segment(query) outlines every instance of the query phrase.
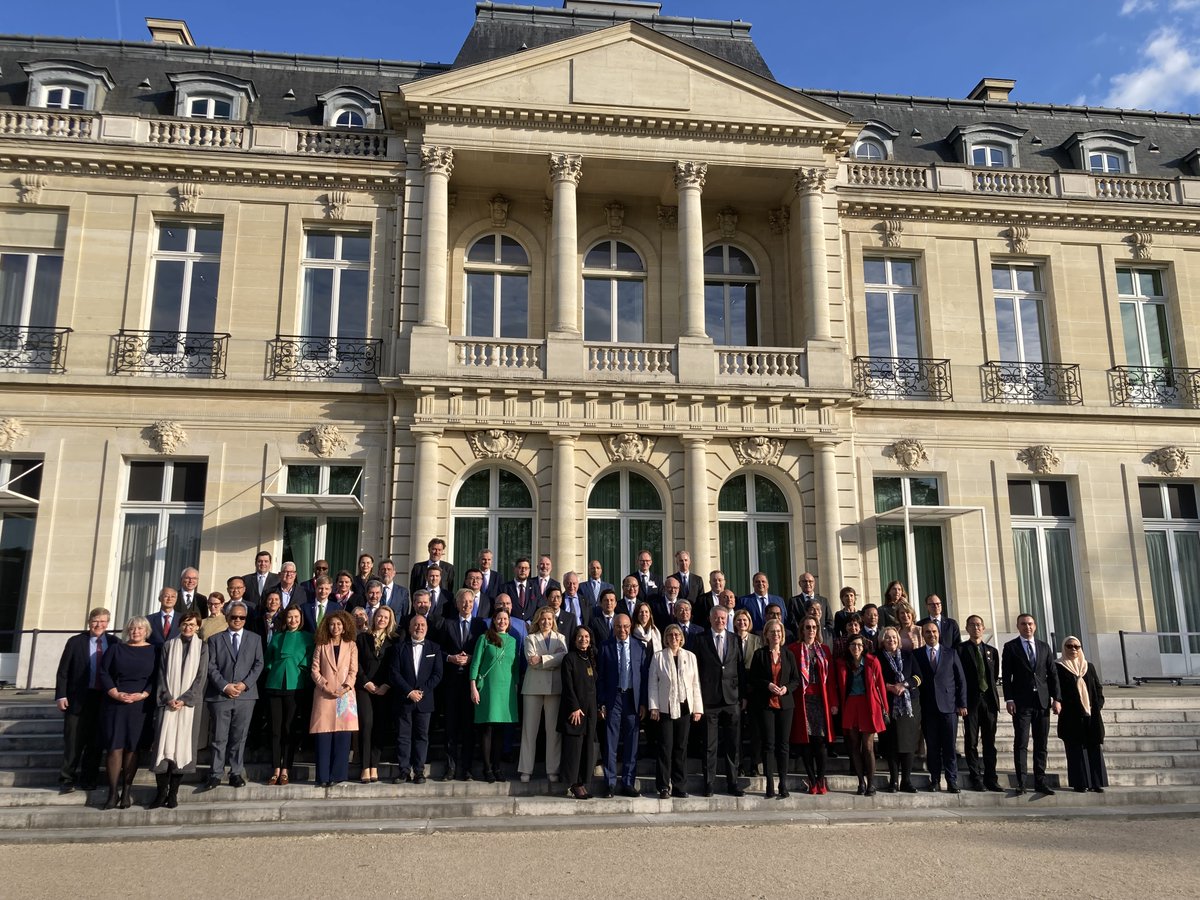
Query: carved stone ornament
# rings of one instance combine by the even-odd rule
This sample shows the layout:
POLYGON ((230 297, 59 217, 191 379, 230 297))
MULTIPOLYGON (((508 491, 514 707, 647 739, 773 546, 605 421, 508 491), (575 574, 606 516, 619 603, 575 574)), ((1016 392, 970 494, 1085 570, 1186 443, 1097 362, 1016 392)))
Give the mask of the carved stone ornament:
POLYGON ((351 203, 351 195, 348 191, 337 190, 329 192, 325 195, 326 205, 326 214, 328 218, 336 220, 343 220, 347 209, 351 203))
POLYGON ((491 218, 493 226, 502 229, 506 228, 509 214, 510 200, 501 194, 497 194, 489 200, 489 206, 491 218))
POLYGON ((203 192, 201 186, 195 183, 179 183, 175 189, 177 209, 179 212, 194 213, 198 211, 198 204, 203 192))
POLYGON ((40 203, 43 191, 48 183, 48 178, 42 175, 28 174, 20 177, 18 181, 20 191, 19 200, 22 204, 36 205, 40 203))
POLYGON ((790 212, 787 207, 782 207, 768 211, 768 224, 772 233, 776 235, 782 235, 787 229, 790 219, 790 212))
POLYGON ((890 455, 903 470, 910 471, 916 469, 924 462, 928 462, 929 456, 923 444, 920 440, 912 438, 903 438, 894 442, 887 448, 890 455))
POLYGON ((155 452, 165 455, 171 455, 188 442, 188 435, 179 423, 172 420, 161 419, 154 422, 148 429, 148 444, 155 452))
POLYGON ((582 157, 576 154, 562 153, 549 153, 549 171, 552 182, 569 181, 577 186, 581 180, 582 172, 582 157))
POLYGON ((0 418, 0 451, 8 451, 14 449, 18 442, 27 434, 21 421, 14 417, 0 418))
POLYGON ((642 436, 636 433, 629 432, 605 437, 604 443, 611 461, 616 462, 646 462, 654 445, 653 438, 642 436))
POLYGON ((706 179, 708 164, 704 163, 691 161, 680 161, 675 163, 674 172, 674 183, 677 190, 681 190, 685 188, 693 188, 703 189, 706 179))
POLYGON ((468 441, 477 459, 514 459, 519 451, 523 443, 524 435, 516 432, 499 429, 489 429, 468 434, 468 441))
POLYGON ((814 192, 818 193, 824 190, 827 177, 827 170, 823 168, 806 168, 797 170, 794 180, 794 187, 797 194, 814 192))
POLYGON ((454 153, 452 147, 422 146, 420 152, 422 167, 426 174, 440 174, 449 178, 453 169, 454 153))
POLYGON ((606 214, 608 230, 610 234, 621 234, 623 231, 623 221, 625 214, 625 207, 619 202, 613 201, 604 207, 606 214))
POLYGON ((301 443, 315 455, 321 458, 331 458, 336 452, 347 449, 347 442, 336 425, 328 424, 319 424, 314 426, 304 434, 301 443))
POLYGON ((884 247, 893 248, 901 247, 901 235, 903 231, 903 225, 902 220, 894 218, 882 221, 880 225, 880 229, 882 237, 882 243, 884 247))
POLYGON ((1002 233, 1009 240, 1010 252, 1016 254, 1027 254, 1028 250, 1029 228, 1024 225, 1012 225, 1002 233))
POLYGON ((672 206, 658 205, 657 210, 657 216, 660 229, 665 230, 675 230, 678 225, 678 206, 672 206))
POLYGON ((1187 452, 1184 448, 1177 446, 1167 446, 1156 450, 1147 457, 1147 461, 1154 466, 1165 476, 1176 476, 1190 467, 1190 460, 1187 452))
POLYGON ((739 217, 737 212, 734 208, 727 206, 718 211, 717 216, 717 222, 719 230, 724 238, 733 238, 737 232, 739 217))
POLYGON ((754 436, 740 439, 733 442, 733 449, 739 464, 744 465, 754 464, 774 466, 778 464, 784 449, 784 442, 780 439, 762 436, 754 436))
POLYGON ((1028 467, 1034 474, 1049 474, 1057 470, 1061 464, 1061 459, 1049 445, 1034 445, 1021 450, 1017 455, 1017 459, 1028 467))
POLYGON ((1134 259, 1139 260, 1147 260, 1151 258, 1152 253, 1153 237, 1152 233, 1144 231, 1136 231, 1131 234, 1128 240, 1131 245, 1132 254, 1134 259))
POLYGON ((547 198, 543 200, 543 213, 546 223, 550 223, 553 218, 553 201, 547 198))

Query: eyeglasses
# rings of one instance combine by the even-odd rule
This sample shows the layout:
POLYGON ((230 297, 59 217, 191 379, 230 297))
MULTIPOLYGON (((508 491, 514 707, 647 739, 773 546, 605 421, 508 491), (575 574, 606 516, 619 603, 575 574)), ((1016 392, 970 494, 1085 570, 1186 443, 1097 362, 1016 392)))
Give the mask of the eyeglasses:
POLYGON ((247 617, 244 615, 231 615, 226 618, 230 621, 245 621, 247 617))
POLYGON ((1069 644, 1064 645, 1065 649, 1072 650, 1078 650, 1082 649, 1080 644, 1069 644))
POLYGON ((329 571, 329 567, 327 566, 315 566, 313 571, 329 571))

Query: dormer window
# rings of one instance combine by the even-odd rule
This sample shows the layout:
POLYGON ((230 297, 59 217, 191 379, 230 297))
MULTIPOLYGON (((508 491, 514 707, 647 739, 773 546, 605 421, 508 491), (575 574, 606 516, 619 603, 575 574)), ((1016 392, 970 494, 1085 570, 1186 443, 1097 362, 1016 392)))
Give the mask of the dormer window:
POLYGON ((982 143, 971 146, 971 165, 979 167, 1002 167, 1006 168, 1012 166, 1010 151, 1008 147, 992 143, 982 143))
POLYGON ((1019 141, 1027 131, 1003 123, 986 122, 954 127, 947 141, 957 147, 959 159, 966 164, 974 167, 1001 168, 1016 168, 1020 167, 1019 152, 1019 141))
POLYGON ((860 138, 854 146, 853 154, 856 159, 867 161, 882 161, 886 160, 887 156, 886 150, 880 142, 873 138, 860 138))
POLYGON ((356 87, 350 86, 341 86, 317 96, 323 112, 323 123, 325 127, 356 129, 373 129, 379 127, 381 108, 376 97, 356 87))
POLYGON ((1112 174, 1136 174, 1136 159, 1134 150, 1143 137, 1120 131, 1106 130, 1074 133, 1065 146, 1080 169, 1097 175, 1112 174))
POLYGON ((339 111, 335 117, 334 126, 342 128, 365 128, 365 119, 361 112, 354 109, 347 108, 339 111))
POLYGON ((197 72, 167 75, 175 89, 175 116, 200 119, 244 121, 248 115, 250 105, 257 100, 257 93, 252 82, 213 72, 197 72))
POLYGON ((1089 153, 1089 170, 1094 174, 1116 174, 1128 172, 1128 163, 1126 155, 1122 152, 1110 150, 1105 150, 1089 153))
POLYGON ((100 108, 109 90, 113 88, 114 82, 106 69, 66 60, 47 60, 22 65, 29 77, 28 100, 30 106, 64 110, 96 110, 100 108))
POLYGON ((872 162, 879 162, 894 158, 893 141, 900 134, 885 123, 875 120, 869 120, 863 127, 858 139, 852 149, 852 155, 855 159, 872 162))

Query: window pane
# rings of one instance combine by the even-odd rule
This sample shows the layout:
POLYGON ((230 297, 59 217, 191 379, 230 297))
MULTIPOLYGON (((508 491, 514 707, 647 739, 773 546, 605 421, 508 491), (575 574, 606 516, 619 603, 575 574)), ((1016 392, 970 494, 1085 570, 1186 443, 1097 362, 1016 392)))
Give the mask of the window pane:
POLYGON ((185 269, 185 263, 178 260, 158 260, 155 267, 150 327, 151 331, 179 332, 181 324, 180 319, 185 269))
POLYGON ((1176 532, 1174 535, 1186 629, 1189 633, 1189 652, 1193 654, 1200 653, 1200 534, 1194 532, 1176 532))
POLYGON ((192 227, 195 232, 194 251, 198 253, 213 254, 219 254, 221 250, 223 229, 221 225, 197 225, 192 227))
POLYGON ((1163 506, 1161 485, 1156 482, 1140 482, 1139 487, 1139 494, 1142 517, 1147 518, 1159 519, 1164 518, 1164 506, 1163 506))
POLYGON ((896 342, 897 356, 903 358, 915 358, 920 356, 919 348, 917 314, 917 300, 916 295, 910 294, 894 294, 896 342))
POLYGON ((342 236, 342 259, 354 262, 368 262, 370 257, 370 235, 358 235, 348 234, 342 236))
POLYGON ((902 482, 900 477, 876 477, 874 483, 875 513, 881 513, 899 507, 903 505, 902 482))
POLYGON ((708 250, 704 253, 703 260, 705 274, 725 274, 724 247, 719 245, 708 250))
POLYGON ((319 490, 320 467, 315 465, 289 465, 287 469, 287 494, 316 494, 319 490))
POLYGON ((589 560, 595 559, 600 561, 603 571, 611 582, 620 577, 623 570, 620 549, 620 521, 613 519, 589 519, 587 523, 587 552, 589 560))
POLYGON ((1120 306, 1126 361, 1128 365, 1137 366, 1147 365, 1142 349, 1139 332, 1137 304, 1130 302, 1122 302, 1120 306))
POLYGON ((2 254, 0 258, 0 325, 15 326, 23 324, 21 320, 25 281, 30 259, 27 254, 2 254))
POLYGON ((728 249, 729 265, 728 270, 729 274, 750 276, 756 274, 756 269, 750 256, 738 248, 730 247, 728 249))
POLYGON ((332 573, 343 569, 354 572, 358 555, 360 523, 359 517, 330 517, 326 520, 325 537, 325 544, 322 555, 329 561, 332 573))
POLYGON ((499 469, 498 473, 499 483, 499 507, 507 509, 530 509, 534 506, 528 489, 524 483, 516 474, 505 469, 499 469))
POLYGON ((784 522, 758 522, 756 528, 758 557, 756 563, 756 568, 766 573, 772 592, 788 595, 792 582, 790 561, 791 553, 789 525, 784 522))
POLYGON ((586 256, 584 264, 585 268, 606 269, 612 268, 611 257, 611 244, 608 242, 604 242, 590 249, 586 256))
POLYGON ((750 590, 750 575, 748 522, 731 522, 721 521, 719 525, 720 557, 720 567, 726 576, 727 587, 740 596, 750 590))
POLYGON ((915 526, 912 528, 917 571, 915 582, 922 599, 932 593, 938 594, 946 603, 947 614, 952 614, 949 609, 950 603, 946 590, 944 563, 942 530, 940 526, 915 526))
POLYGON ((466 315, 467 335, 477 337, 494 337, 494 288, 495 276, 490 273, 468 273, 467 278, 467 308, 466 315))
POLYGON ((602 478, 595 484, 590 492, 587 505, 589 509, 611 509, 615 510, 620 508, 620 472, 612 472, 602 478))
POLYGON ((584 279, 584 337, 585 341, 608 342, 613 340, 611 301, 612 284, 609 280, 591 279, 584 279))
POLYGON ((745 346, 750 344, 751 333, 749 327, 750 313, 750 307, 753 302, 753 285, 741 284, 732 284, 728 286, 729 302, 729 322, 728 326, 730 343, 736 346, 745 346))
MULTIPOLYGON (((788 508, 786 499, 782 491, 776 484, 766 477, 754 475, 755 501, 755 508, 757 513, 788 513, 788 508)), ((790 581, 786 582, 790 587, 790 581)))
POLYGON ((886 293, 867 292, 866 299, 869 355, 873 357, 890 357, 894 356, 891 335, 888 297, 886 293))
POLYGON ((501 235, 500 240, 500 262, 504 264, 524 266, 529 264, 527 253, 521 245, 515 240, 501 235))
POLYGON ((746 476, 740 475, 729 480, 723 485, 719 494, 718 505, 719 512, 745 512, 749 511, 746 476))
MULTIPOLYGON (((630 472, 627 473, 629 488, 629 508, 635 510, 662 511, 662 504, 658 492, 648 480, 638 474, 630 472)), ((656 554, 655 559, 661 558, 656 554)))
POLYGON ((12 632, 20 628, 20 619, 23 601, 25 596, 32 553, 35 519, 32 515, 9 513, 0 515, 0 652, 9 653, 14 652, 16 641, 12 632))
POLYGON ((864 259, 864 279, 866 284, 887 284, 886 260, 879 258, 871 258, 869 257, 864 259))
POLYGON ((633 561, 642 550, 648 550, 655 561, 663 561, 663 526, 661 520, 639 519, 629 519, 629 536, 628 557, 631 568, 633 561))
POLYGON ((367 317, 368 311, 369 272, 365 270, 342 270, 340 277, 338 316, 338 337, 366 337, 368 333, 367 317))
POLYGON ((1139 291, 1142 296, 1151 297, 1161 297, 1163 294, 1161 276, 1161 271, 1157 270, 1137 270, 1137 275, 1139 291))
POLYGON ((618 321, 617 338, 618 342, 641 343, 644 339, 643 281, 617 281, 617 309, 618 321))
POLYGON ((334 234, 323 232, 309 232, 306 236, 306 257, 312 259, 324 259, 331 260, 335 258, 335 252, 336 238, 334 234))
POLYGON ((228 119, 231 117, 232 107, 230 102, 220 99, 212 101, 213 115, 211 116, 215 119, 228 119))
POLYGON ((1133 280, 1133 273, 1131 269, 1125 268, 1118 268, 1116 273, 1117 277, 1119 295, 1134 295, 1133 280))
POLYGON ((317 556, 316 541, 316 517, 285 516, 283 521, 282 550, 281 561, 294 562, 301 573, 310 572, 317 556))
POLYGON ((463 516, 455 516, 452 539, 454 558, 453 563, 458 571, 465 573, 467 569, 476 566, 480 552, 491 545, 489 538, 489 521, 487 517, 463 516))
POLYGON ((11 459, 8 489, 24 496, 36 499, 40 497, 40 489, 44 470, 41 459, 11 459))
POLYGON ((500 280, 501 287, 500 338, 522 339, 527 338, 529 333, 528 322, 528 275, 501 275, 500 280))
POLYGON ((472 262, 493 263, 496 261, 496 250, 495 246, 496 240, 496 235, 489 235, 478 240, 472 244, 467 253, 467 260, 472 262))
POLYGON ((1016 322, 1013 307, 1013 301, 1009 296, 995 299, 998 345, 1001 361, 1020 361, 1016 329, 1016 322))
POLYGON ((893 525, 879 525, 876 529, 877 548, 879 565, 880 594, 891 581, 899 581, 904 584, 911 584, 907 569, 907 549, 904 528, 893 525))
MULTIPOLYGON (((1020 611, 1032 614, 1039 625, 1047 624, 1047 618, 1042 585, 1040 556, 1036 531, 1031 528, 1015 528, 1013 532, 1014 550, 1020 611)), ((1049 634, 1044 635, 1049 640, 1049 634)))
POLYGON ((475 508, 487 508, 489 504, 490 470, 485 469, 475 473, 466 480, 458 490, 454 505, 458 507, 475 508))
POLYGON ((165 463, 147 461, 130 461, 129 466, 129 481, 127 497, 128 501, 162 501, 164 488, 163 479, 165 468, 165 463))
POLYGON ((1054 639, 1052 646, 1057 647, 1067 635, 1081 635, 1080 623, 1070 530, 1056 528, 1045 531, 1048 578, 1054 621, 1054 639))
POLYGON ((706 284, 704 289, 705 307, 705 327, 707 335, 718 345, 727 344, 726 330, 725 284, 706 284))
POLYGON ((304 314, 303 331, 304 335, 315 337, 330 337, 333 287, 333 270, 306 268, 304 272, 304 314))
MULTIPOLYGON (((200 549, 203 520, 202 514, 184 513, 171 513, 168 518, 165 564, 165 579, 168 584, 174 584, 180 572, 185 568, 198 566, 200 561, 200 549)), ((158 595, 156 590, 151 597, 158 595)))
POLYGON ((640 255, 630 246, 622 242, 617 241, 615 245, 616 268, 623 271, 643 271, 643 264, 640 255))
POLYGON ((1143 304, 1147 350, 1149 355, 1148 365, 1155 366, 1171 366, 1171 356, 1167 324, 1167 313, 1165 305, 1160 303, 1143 304))
POLYGON ((891 274, 892 278, 891 283, 903 286, 911 286, 915 284, 915 266, 912 260, 894 259, 890 261, 891 274))
POLYGON ((1036 267, 1015 267, 1014 271, 1016 280, 1017 289, 1023 292, 1041 292, 1040 275, 1040 270, 1036 267))
MULTIPOLYGON (((58 299, 62 267, 62 257, 41 255, 37 259, 34 288, 28 325, 35 327, 53 327, 56 323, 58 299)), ((6 320, 0 318, 0 325, 6 320)))
POLYGON ((159 228, 158 251, 187 251, 188 228, 184 226, 164 225, 159 228))
POLYGON ((161 585, 153 585, 153 578, 158 546, 158 515, 154 513, 140 514, 125 514, 122 535, 116 603, 113 612, 112 628, 122 628, 130 616, 147 614, 151 603, 161 585))
POLYGON ((498 519, 498 532, 496 544, 496 571, 504 573, 511 572, 516 560, 522 556, 533 557, 532 536, 532 519, 527 517, 517 518, 505 518, 498 519))
POLYGON ((195 262, 192 266, 192 274, 186 328, 189 333, 210 334, 215 331, 219 263, 195 262))
POLYGON ((993 289, 998 290, 1012 290, 1012 280, 1010 268, 1006 266, 992 266, 992 279, 993 289))
POLYGON ((1190 484, 1171 484, 1166 487, 1169 500, 1169 506, 1172 518, 1194 520, 1198 518, 1197 511, 1197 504, 1195 487, 1190 484))
POLYGON ((362 469, 358 466, 330 466, 329 494, 351 495, 361 497, 361 481, 362 469))
POLYGON ((170 498, 171 502, 192 502, 203 503, 205 498, 205 491, 207 476, 207 462, 179 462, 174 464, 173 468, 170 498))
POLYGON ((1178 610, 1168 546, 1168 533, 1163 531, 1147 531, 1145 535, 1157 632, 1169 632, 1158 637, 1160 653, 1182 653, 1179 631, 1178 610))
POLYGON ((1031 482, 1026 480, 1011 480, 1008 482, 1010 509, 1011 516, 1033 516, 1035 512, 1031 482))
POLYGON ((927 506, 935 506, 940 504, 938 482, 936 478, 910 477, 909 481, 910 501, 912 505, 927 506))
POLYGON ((1025 362, 1040 362, 1044 359, 1042 338, 1041 301, 1026 299, 1019 302, 1023 344, 1022 349, 1024 355, 1020 358, 1025 362))
POLYGON ((1067 518, 1071 515, 1067 483, 1062 481, 1044 481, 1039 483, 1039 490, 1041 502, 1041 516, 1049 516, 1067 518))

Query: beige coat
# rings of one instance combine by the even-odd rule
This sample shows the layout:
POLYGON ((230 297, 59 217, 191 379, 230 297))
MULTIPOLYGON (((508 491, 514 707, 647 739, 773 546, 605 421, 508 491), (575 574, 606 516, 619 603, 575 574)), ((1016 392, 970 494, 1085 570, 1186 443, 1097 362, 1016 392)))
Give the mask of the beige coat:
POLYGON ((690 651, 681 649, 677 652, 680 658, 678 671, 674 654, 665 649, 655 654, 651 662, 649 674, 649 710, 656 710, 672 719, 678 719, 681 714, 681 704, 686 702, 692 715, 703 714, 704 710, 699 682, 696 656, 690 651))
POLYGON ((350 695, 354 696, 354 686, 358 668, 357 647, 354 642, 343 640, 336 663, 334 657, 332 644, 324 644, 314 648, 311 669, 314 691, 310 724, 310 734, 342 731, 358 731, 357 723, 350 729, 337 721, 335 692, 341 687, 348 687, 350 695))
POLYGON ((559 668, 568 651, 565 642, 557 632, 551 631, 548 637, 543 637, 540 633, 527 635, 524 642, 524 653, 526 660, 533 655, 541 656, 540 666, 528 665, 520 693, 527 695, 561 695, 561 677, 559 668))

